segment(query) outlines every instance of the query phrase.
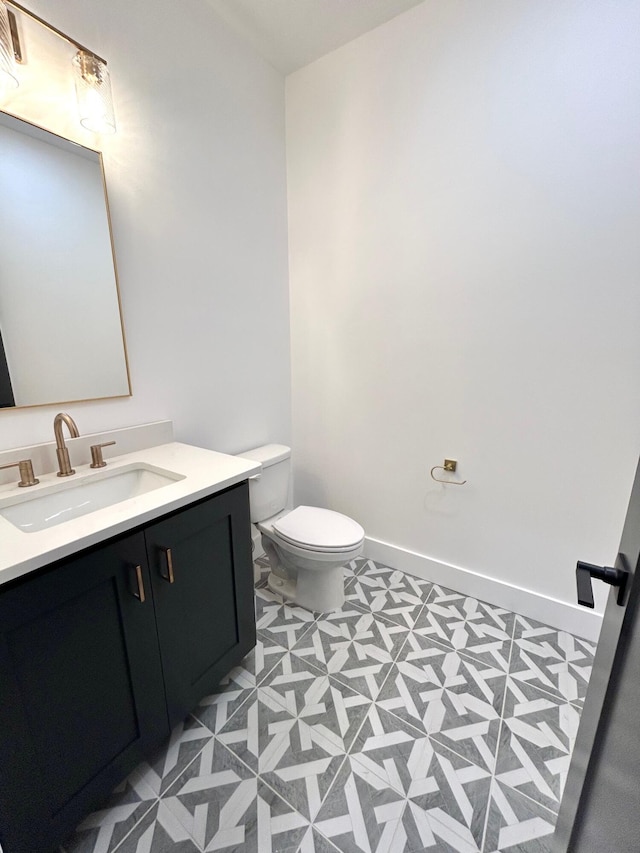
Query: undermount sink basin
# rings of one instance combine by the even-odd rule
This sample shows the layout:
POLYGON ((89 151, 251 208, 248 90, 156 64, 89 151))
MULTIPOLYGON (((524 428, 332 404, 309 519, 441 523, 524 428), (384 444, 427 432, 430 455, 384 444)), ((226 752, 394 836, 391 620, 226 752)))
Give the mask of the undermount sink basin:
POLYGON ((80 481, 59 483, 40 489, 34 495, 14 496, 0 501, 0 515, 16 527, 25 532, 36 532, 111 506, 184 479, 182 475, 153 466, 139 465, 89 475, 80 481))

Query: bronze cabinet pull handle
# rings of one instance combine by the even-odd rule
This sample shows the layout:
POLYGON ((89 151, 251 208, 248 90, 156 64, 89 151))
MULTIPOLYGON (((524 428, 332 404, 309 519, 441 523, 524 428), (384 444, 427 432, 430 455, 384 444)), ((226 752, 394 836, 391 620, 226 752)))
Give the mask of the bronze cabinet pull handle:
POLYGON ((175 580, 173 563, 172 552, 171 548, 166 548, 162 547, 161 549, 164 553, 166 557, 167 567, 168 574, 164 575, 161 571, 161 576, 170 584, 174 584, 175 580))
POLYGON ((146 598, 142 574, 142 565, 136 565, 135 567, 137 586, 137 592, 133 592, 133 594, 141 603, 145 602, 146 598))

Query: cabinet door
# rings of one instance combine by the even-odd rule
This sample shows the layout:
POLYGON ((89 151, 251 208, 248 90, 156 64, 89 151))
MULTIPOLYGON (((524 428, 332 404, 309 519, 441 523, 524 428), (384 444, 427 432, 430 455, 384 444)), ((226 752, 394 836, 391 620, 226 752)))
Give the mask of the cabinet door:
POLYGON ((172 725, 183 718, 255 644, 255 618, 254 614, 248 486, 245 482, 177 513, 147 528, 145 532, 165 681, 169 717, 172 725))
POLYGON ((42 853, 55 848, 90 810, 168 733, 163 684, 143 534, 138 533, 56 564, 0 593, 0 840, 6 853, 42 853), (147 597, 144 603, 135 596, 144 585, 147 597), (140 588, 135 567, 140 566, 140 588))

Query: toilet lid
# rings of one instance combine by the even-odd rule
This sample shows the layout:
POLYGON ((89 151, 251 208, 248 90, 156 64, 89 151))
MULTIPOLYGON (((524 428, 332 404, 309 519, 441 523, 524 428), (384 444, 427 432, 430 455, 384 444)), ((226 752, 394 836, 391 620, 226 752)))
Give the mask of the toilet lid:
POLYGON ((364 538, 364 529, 356 522, 343 514, 317 507, 299 506, 273 524, 273 528, 279 536, 293 544, 297 544, 307 548, 325 551, 339 551, 358 546, 364 538))

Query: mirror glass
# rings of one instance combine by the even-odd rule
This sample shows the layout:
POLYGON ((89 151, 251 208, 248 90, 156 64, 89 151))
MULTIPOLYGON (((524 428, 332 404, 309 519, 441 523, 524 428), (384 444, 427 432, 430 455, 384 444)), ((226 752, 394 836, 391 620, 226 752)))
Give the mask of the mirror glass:
POLYGON ((101 154, 4 113, 0 113, 0 407, 28 406, 131 395, 101 154))

